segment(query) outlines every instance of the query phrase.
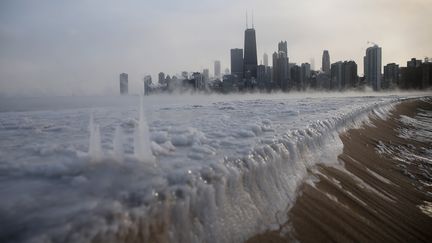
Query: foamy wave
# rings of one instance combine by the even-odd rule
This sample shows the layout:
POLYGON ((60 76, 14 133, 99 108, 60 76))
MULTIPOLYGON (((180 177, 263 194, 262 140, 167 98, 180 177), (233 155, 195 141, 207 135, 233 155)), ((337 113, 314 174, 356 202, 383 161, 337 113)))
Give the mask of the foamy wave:
MULTIPOLYGON (((211 128, 172 125, 161 118, 151 123, 149 147, 156 157, 155 163, 143 163, 135 157, 134 134, 143 119, 119 119, 113 122, 107 119, 96 119, 97 124, 91 126, 91 142, 96 148, 87 153, 87 147, 81 144, 76 145, 28 144, 25 162, 9 155, 0 158, 0 175, 6 175, 0 187, 0 195, 11 195, 0 203, 0 220, 8 223, 0 229, 0 241, 24 242, 89 242, 93 241, 110 242, 240 242, 257 233, 273 228, 286 221, 287 213, 296 198, 296 191, 303 180, 314 181, 306 177, 307 171, 318 163, 336 164, 343 147, 338 134, 346 129, 369 123, 370 118, 385 119, 397 101, 392 100, 357 105, 355 110, 338 112, 330 105, 329 114, 314 116, 322 107, 303 106, 302 111, 312 114, 307 121, 298 116, 300 109, 286 106, 292 101, 280 102, 254 101, 253 106, 266 105, 259 118, 233 123, 230 118, 236 113, 247 114, 251 108, 250 102, 228 103, 215 103, 216 108, 223 111, 210 118, 198 121, 211 128), (291 129, 286 123, 306 124, 300 129, 291 129), (99 163, 88 163, 96 153, 99 163), (321 117, 333 117, 325 120, 321 117), (98 123, 101 129, 96 129, 98 123)), ((203 106, 192 107, 198 114, 215 112, 203 106)), ((64 131, 55 129, 49 133, 63 135, 64 131)), ((69 134, 65 139, 74 139, 74 134, 69 134)), ((87 116, 82 120, 89 121, 87 116)))
MULTIPOLYGON (((105 154, 102 162, 89 167, 86 163, 60 163, 58 168, 46 165, 26 166, 27 170, 51 170, 47 172, 53 180, 48 180, 36 172, 32 171, 35 176, 32 180, 33 187, 29 195, 24 195, 28 190, 28 183, 19 184, 20 175, 10 181, 18 193, 22 192, 24 196, 18 205, 12 203, 1 206, 1 218, 15 222, 0 232, 3 238, 19 241, 38 242, 88 242, 92 241, 111 242, 141 241, 146 242, 240 242, 257 233, 276 226, 286 220, 287 212, 295 200, 297 188, 307 175, 307 170, 318 163, 338 163, 337 155, 341 153, 342 145, 338 134, 345 129, 361 125, 371 117, 384 118, 393 107, 395 103, 387 102, 357 110, 332 119, 314 122, 305 129, 288 131, 271 140, 263 141, 241 158, 226 158, 218 163, 203 164, 199 167, 185 170, 179 161, 178 169, 166 174, 163 165, 153 167, 134 160, 126 156, 124 163, 120 164, 105 154), (27 234, 19 235, 19 224, 33 225, 27 234), (53 201, 51 195, 44 195, 41 191, 56 192, 58 200, 53 201), (41 202, 36 207, 30 200, 41 202), (49 222, 49 225, 33 223, 37 222, 49 222)), ((208 140, 203 133, 193 128, 172 129, 168 132, 153 133, 154 138, 158 143, 152 143, 153 153, 168 155, 179 146, 191 146, 188 157, 192 159, 202 160, 216 153, 215 149, 204 142, 208 140)), ((239 130, 239 136, 257 136, 264 130, 258 125, 251 125, 245 131, 239 130)), ((7 180, 1 187, 2 192, 7 189, 8 184, 7 180)), ((263 125, 269 126, 271 121, 263 121, 263 125)))

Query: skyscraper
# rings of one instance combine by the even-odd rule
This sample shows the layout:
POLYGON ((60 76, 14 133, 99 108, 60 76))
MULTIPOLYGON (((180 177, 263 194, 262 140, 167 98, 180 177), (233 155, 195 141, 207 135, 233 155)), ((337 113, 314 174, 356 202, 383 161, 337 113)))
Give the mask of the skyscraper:
POLYGON ((309 80, 311 76, 311 67, 309 63, 302 63, 301 66, 300 84, 300 89, 303 90, 305 89, 308 84, 309 80))
POLYGON ((251 76, 249 77, 257 79, 257 56, 256 35, 255 30, 253 27, 245 30, 244 51, 244 71, 243 75, 245 78, 251 76))
POLYGON ((366 49, 366 55, 364 58, 364 72, 366 81, 375 91, 379 91, 381 88, 382 63, 382 49, 377 45, 375 45, 366 49))
POLYGON ((151 90, 152 79, 151 75, 146 75, 144 78, 144 95, 149 95, 151 90))
POLYGON ((264 53, 263 56, 263 65, 266 67, 268 67, 268 57, 267 53, 264 53))
POLYGON ((331 85, 330 89, 333 90, 342 90, 343 74, 343 62, 340 61, 332 64, 331 65, 331 85))
POLYGON ((278 87, 284 91, 288 91, 289 86, 288 88, 289 72, 290 74, 289 67, 289 60, 284 51, 281 51, 277 53, 275 52, 273 55, 273 72, 274 80, 278 87))
POLYGON ((264 65, 258 65, 257 68, 257 79, 258 87, 261 89, 265 88, 266 83, 269 81, 265 79, 267 78, 266 71, 266 66, 264 65))
POLYGON ((237 49, 231 49, 231 74, 235 75, 239 78, 242 79, 243 77, 243 49, 235 48, 237 49))
POLYGON ((128 93, 128 74, 124 73, 121 73, 120 76, 120 94, 123 95, 127 95, 128 93))
POLYGON ((353 88, 357 87, 358 85, 358 81, 357 64, 353 61, 344 61, 343 66, 343 76, 342 89, 353 88))
POLYGON ((288 58, 287 43, 287 41, 282 41, 278 43, 278 52, 284 52, 288 58))
POLYGON ((358 85, 357 64, 353 61, 341 61, 331 64, 331 86, 330 88, 334 90, 343 90, 349 88, 353 88, 357 86, 358 85))
POLYGON ((160 85, 164 85, 165 83, 165 74, 162 72, 161 71, 158 75, 158 82, 160 85))
POLYGON ((328 50, 324 50, 323 52, 322 61, 322 71, 325 73, 329 73, 330 71, 330 58, 328 50))
POLYGON ((209 69, 204 69, 203 72, 203 77, 205 82, 207 83, 208 82, 210 77, 209 73, 209 69))
POLYGON ((278 63, 278 53, 276 52, 274 52, 272 56, 272 66, 273 64, 272 73, 272 81, 275 81, 277 84, 278 78, 278 69, 277 71, 278 63))
POLYGON ((215 78, 220 79, 221 77, 221 65, 220 61, 216 60, 214 63, 214 74, 215 78))

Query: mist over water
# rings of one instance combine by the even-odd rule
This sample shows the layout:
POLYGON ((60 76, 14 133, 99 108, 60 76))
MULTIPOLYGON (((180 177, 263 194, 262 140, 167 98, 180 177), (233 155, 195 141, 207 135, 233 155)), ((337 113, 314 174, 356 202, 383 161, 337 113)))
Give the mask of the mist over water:
POLYGON ((351 126, 356 126, 368 120, 368 114, 384 117, 394 103, 409 96, 416 96, 420 94, 327 94, 310 94, 238 95, 131 97, 106 97, 66 98, 68 104, 52 102, 61 98, 43 98, 20 101, 11 99, 0 113, 0 136, 7 139, 0 140, 0 193, 3 199, 0 203, 1 241, 28 242, 48 240, 55 242, 88 242, 97 237, 106 241, 122 241, 127 237, 143 237, 148 240, 155 236, 151 229, 161 227, 161 240, 169 242, 232 242, 245 240, 254 234, 273 227, 285 217, 287 211, 295 200, 297 188, 305 177, 308 169, 318 163, 338 163, 337 156, 343 148, 337 133, 351 126))

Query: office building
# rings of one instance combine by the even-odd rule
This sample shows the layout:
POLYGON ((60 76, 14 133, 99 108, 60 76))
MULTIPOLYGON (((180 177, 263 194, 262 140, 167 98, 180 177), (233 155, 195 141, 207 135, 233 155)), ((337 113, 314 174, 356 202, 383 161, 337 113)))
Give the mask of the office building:
POLYGON ((330 90, 342 90, 343 75, 342 74, 343 66, 343 62, 340 61, 332 64, 331 65, 331 79, 330 90))
POLYGON ((288 91, 289 87, 288 85, 290 72, 289 69, 289 60, 284 51, 281 51, 277 53, 275 52, 273 55, 273 80, 278 88, 282 90, 283 91, 288 91))
POLYGON ((181 74, 181 77, 184 79, 188 79, 189 75, 187 71, 183 71, 181 74))
POLYGON ((349 89, 357 87, 359 85, 358 80, 358 69, 357 64, 353 61, 344 61, 343 65, 342 76, 342 89, 349 89))
POLYGON ((220 61, 216 60, 214 63, 214 76, 216 79, 220 79, 221 77, 221 65, 220 61))
POLYGON ((303 90, 308 86, 309 81, 311 77, 311 67, 309 63, 303 63, 302 65, 301 63, 301 67, 300 84, 300 89, 303 90))
POLYGON ((162 72, 161 71, 158 75, 158 82, 160 85, 164 85, 165 83, 165 74, 162 72))
POLYGON ((265 88, 270 81, 269 79, 268 81, 267 69, 265 65, 258 65, 257 68, 257 80, 258 88, 263 89, 265 88))
POLYGON ((322 61, 322 71, 325 73, 329 74, 330 72, 330 56, 328 50, 324 50, 323 52, 322 61))
POLYGON ((338 90, 338 91, 346 89, 353 88, 358 86, 358 82, 357 65, 354 61, 347 61, 341 62, 342 61, 334 63, 331 66, 331 80, 330 87, 328 87, 332 90, 338 90))
POLYGON ((407 61, 407 67, 412 68, 416 68, 421 67, 422 63, 422 60, 414 58, 413 58, 409 61, 407 61))
POLYGON ((383 89, 391 88, 396 87, 399 83, 399 65, 395 63, 390 63, 385 66, 384 67, 384 81, 382 85, 383 89))
POLYGON ((236 76, 241 79, 243 78, 243 49, 237 48, 233 49, 231 49, 231 74, 236 76))
POLYGON ((203 72, 203 78, 205 82, 205 83, 209 83, 208 82, 210 79, 209 69, 204 69, 203 72))
POLYGON ((121 73, 120 76, 120 94, 123 95, 127 95, 128 93, 128 74, 124 73, 121 73))
POLYGON ((364 58, 364 71, 366 82, 369 85, 376 91, 379 91, 381 88, 382 65, 382 49, 378 45, 374 45, 374 46, 367 48, 365 57, 364 58))
POLYGON ((291 79, 288 88, 288 89, 292 89, 298 91, 301 89, 301 67, 297 65, 293 64, 295 65, 290 65, 291 69, 290 67, 291 79))
POLYGON ((144 95, 149 95, 151 91, 152 78, 151 75, 146 75, 144 78, 144 95))
POLYGON ((256 35, 255 30, 253 27, 245 30, 244 49, 244 69, 243 76, 247 79, 255 78, 256 80, 257 74, 257 56, 256 35))
POLYGON ((278 52, 284 52, 288 58, 287 43, 287 41, 282 41, 278 43, 278 52))

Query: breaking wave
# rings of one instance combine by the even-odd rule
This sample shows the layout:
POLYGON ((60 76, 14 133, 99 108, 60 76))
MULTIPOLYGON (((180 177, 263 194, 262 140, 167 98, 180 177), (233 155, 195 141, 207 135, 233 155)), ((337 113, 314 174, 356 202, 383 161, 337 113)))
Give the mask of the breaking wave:
MULTIPOLYGON (((5 242, 241 242, 258 233, 277 228, 283 222, 287 221, 288 212, 295 202, 298 188, 307 178, 307 171, 319 163, 339 164, 337 156, 342 153, 343 145, 338 135, 343 131, 369 122, 371 117, 384 119, 400 100, 393 99, 355 110, 333 118, 313 122, 304 129, 292 130, 277 134, 270 139, 264 139, 243 157, 226 156, 214 163, 205 163, 206 157, 217 153, 215 147, 199 141, 208 140, 202 132, 193 128, 172 128, 168 131, 152 131, 149 145, 154 155, 172 156, 173 151, 183 146, 190 146, 186 156, 193 160, 204 160, 200 167, 189 167, 177 160, 174 169, 167 170, 164 163, 144 163, 134 155, 134 149, 120 141, 129 139, 116 128, 112 147, 98 146, 105 140, 93 123, 90 129, 95 132, 91 137, 89 154, 68 146, 34 147, 34 156, 55 157, 61 154, 68 158, 61 163, 0 163, 1 184, 0 194, 14 196, 0 203, 0 241, 5 242), (96 155, 98 163, 92 163, 96 155)), ((238 129, 232 138, 255 137, 268 130, 274 131, 269 120, 263 120, 261 125, 238 129)), ((130 130, 146 126, 141 119, 122 123, 122 127, 130 130)), ((69 128, 52 126, 43 129, 47 132, 69 128)), ((402 136, 418 136, 407 131, 401 131, 402 136)), ((428 131, 424 131, 424 139, 430 138, 428 131)), ((227 136, 214 131, 214 136, 227 136)), ((232 141, 232 146, 238 146, 237 141, 232 141)), ((407 122, 415 122, 404 117, 407 122)), ((383 151, 388 151, 383 147, 379 147, 383 151)))

